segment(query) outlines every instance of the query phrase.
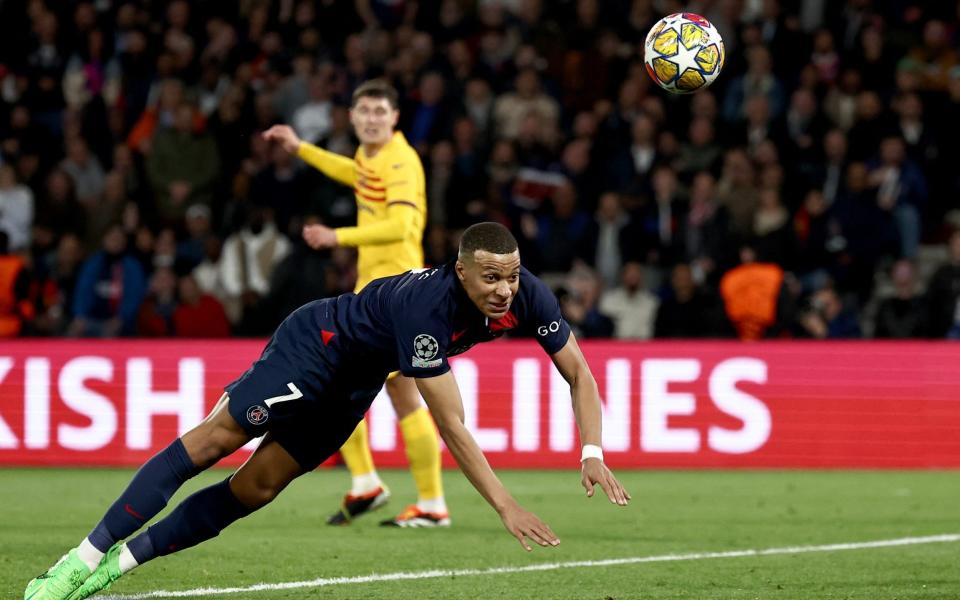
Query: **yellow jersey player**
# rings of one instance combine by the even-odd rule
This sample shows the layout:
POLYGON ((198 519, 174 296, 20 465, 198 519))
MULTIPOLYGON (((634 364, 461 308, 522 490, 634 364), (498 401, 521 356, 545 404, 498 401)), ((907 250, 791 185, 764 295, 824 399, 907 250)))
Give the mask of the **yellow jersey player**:
MULTIPOLYGON (((315 249, 349 246, 358 248, 358 292, 375 279, 423 267, 422 238, 426 220, 425 178, 420 158, 400 131, 395 131, 399 116, 397 91, 385 80, 370 80, 359 86, 353 94, 350 119, 361 145, 353 159, 324 150, 301 140, 290 126, 276 125, 263 134, 267 140, 276 142, 328 176, 354 189, 358 211, 357 226, 332 229, 323 225, 305 226, 302 236, 315 249)), ((417 503, 409 506, 395 518, 382 521, 381 525, 407 527, 449 526, 450 520, 442 490, 439 447, 435 426, 426 409, 422 406, 414 381, 395 372, 386 382, 387 391, 398 417, 411 470, 418 493, 417 503)), ((355 517, 380 507, 388 500, 390 493, 376 472, 369 445, 366 422, 362 421, 340 451, 352 476, 352 485, 339 510, 328 519, 328 524, 337 525, 349 524, 355 517)))

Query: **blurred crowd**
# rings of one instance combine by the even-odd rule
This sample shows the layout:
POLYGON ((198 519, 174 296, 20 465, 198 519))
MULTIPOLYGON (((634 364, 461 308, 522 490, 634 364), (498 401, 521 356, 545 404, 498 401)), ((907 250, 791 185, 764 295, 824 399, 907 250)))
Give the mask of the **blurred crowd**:
POLYGON ((516 232, 525 264, 554 286, 567 319, 580 336, 640 339, 685 337, 960 338, 960 172, 951 164, 952 140, 960 139, 960 2, 853 0, 405 0, 73 1, 0 2, 0 335, 179 336, 264 335, 302 302, 353 289, 356 256, 348 249, 312 252, 298 235, 304 223, 353 224, 356 210, 353 195, 258 136, 273 123, 289 123, 304 140, 346 155, 357 149, 347 113, 351 90, 370 77, 387 77, 401 92, 401 129, 425 162, 429 211, 425 247, 428 265, 454 258, 459 232, 476 221, 498 220, 516 232), (686 9, 707 16, 725 37, 727 64, 713 87, 692 96, 671 96, 655 86, 643 69, 643 36, 661 16, 686 9))

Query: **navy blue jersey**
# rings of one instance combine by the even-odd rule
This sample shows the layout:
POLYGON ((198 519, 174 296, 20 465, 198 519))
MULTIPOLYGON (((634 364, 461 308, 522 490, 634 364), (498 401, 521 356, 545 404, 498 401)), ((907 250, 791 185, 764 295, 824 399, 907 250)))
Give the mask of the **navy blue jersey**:
POLYGON ((270 431, 281 444, 306 470, 314 468, 339 448, 361 420, 389 373, 398 370, 407 376, 423 378, 441 375, 449 370, 448 357, 461 353, 475 344, 492 340, 511 330, 532 334, 549 355, 563 348, 571 332, 561 315, 558 302, 549 289, 526 269, 521 268, 519 288, 508 313, 497 321, 486 318, 466 295, 452 264, 372 281, 357 295, 352 294, 311 302, 295 311, 279 326, 258 360, 241 376, 225 388, 230 398, 229 409, 235 420, 253 437, 270 431))
POLYGON ((547 286, 526 269, 521 266, 519 288, 508 313, 500 319, 492 320, 483 315, 468 297, 457 277, 453 262, 437 268, 414 271, 373 281, 357 295, 346 294, 336 299, 337 335, 342 336, 341 347, 352 359, 363 359, 371 367, 377 365, 388 371, 398 370, 409 377, 433 377, 449 371, 448 358, 466 351, 475 344, 494 340, 510 330, 534 336, 548 355, 556 353, 566 344, 571 330, 563 318, 557 300, 547 286))

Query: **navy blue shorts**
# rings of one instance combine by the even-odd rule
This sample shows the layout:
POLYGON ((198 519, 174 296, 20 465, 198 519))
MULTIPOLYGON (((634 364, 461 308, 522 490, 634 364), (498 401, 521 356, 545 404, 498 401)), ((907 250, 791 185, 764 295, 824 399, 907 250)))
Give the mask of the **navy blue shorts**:
POLYGON ((305 305, 295 311, 279 326, 258 360, 238 379, 226 386, 230 413, 245 431, 255 438, 271 431, 274 438, 306 470, 311 470, 339 450, 363 417, 383 383, 374 373, 359 379, 343 356, 337 339, 333 316, 336 304, 328 300, 319 300, 305 305), (325 340, 324 331, 335 334, 325 340))

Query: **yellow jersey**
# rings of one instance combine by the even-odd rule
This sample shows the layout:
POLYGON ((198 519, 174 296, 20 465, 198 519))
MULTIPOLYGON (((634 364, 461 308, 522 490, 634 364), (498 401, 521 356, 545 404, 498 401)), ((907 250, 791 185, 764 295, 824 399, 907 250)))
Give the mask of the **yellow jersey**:
POLYGON ((426 196, 424 171, 417 152, 409 144, 401 132, 395 132, 392 138, 373 157, 368 157, 362 146, 357 151, 353 159, 333 153, 304 142, 299 146, 298 156, 333 179, 354 189, 358 212, 357 226, 334 229, 340 246, 358 247, 358 278, 355 291, 359 291, 374 279, 397 274, 423 266, 422 238, 426 222, 426 196))

